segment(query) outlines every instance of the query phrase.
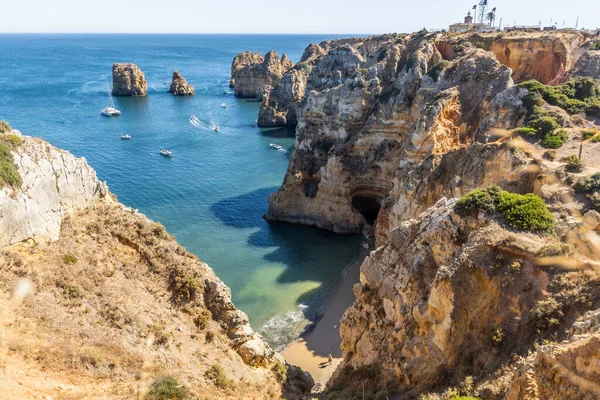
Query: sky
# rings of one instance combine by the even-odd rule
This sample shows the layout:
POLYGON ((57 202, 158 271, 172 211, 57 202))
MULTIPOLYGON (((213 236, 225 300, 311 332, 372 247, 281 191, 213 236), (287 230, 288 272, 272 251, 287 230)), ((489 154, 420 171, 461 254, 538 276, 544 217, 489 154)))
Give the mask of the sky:
MULTIPOLYGON (((280 33, 367 34, 412 32, 423 28, 434 29, 447 29, 449 24, 462 21, 466 14, 478 0, 395 0, 304 0, 300 1, 236 0, 99 0, 0 0, 0 32, 5 33, 280 33)), ((600 2, 596 0, 489 0, 490 8, 497 7, 497 25, 502 20, 502 24, 535 25, 541 20, 544 25, 549 25, 551 20, 558 23, 558 27, 574 27, 579 15, 579 27, 596 28, 600 26, 600 2)))

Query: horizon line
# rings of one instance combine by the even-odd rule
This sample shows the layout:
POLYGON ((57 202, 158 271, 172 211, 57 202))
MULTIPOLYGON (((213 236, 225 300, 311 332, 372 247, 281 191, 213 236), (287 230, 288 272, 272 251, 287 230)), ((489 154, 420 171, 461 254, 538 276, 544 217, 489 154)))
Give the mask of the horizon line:
POLYGON ((399 33, 397 32, 375 33, 345 33, 341 32, 331 33, 324 32, 306 33, 282 32, 281 33, 269 32, 262 33, 232 32, 4 32, 0 31, 0 35, 16 35, 20 34, 27 35, 39 34, 48 35, 57 34, 66 35, 75 34, 73 35, 99 34, 116 35, 120 34, 143 35, 151 35, 155 34, 168 35, 381 35, 393 33, 399 33))

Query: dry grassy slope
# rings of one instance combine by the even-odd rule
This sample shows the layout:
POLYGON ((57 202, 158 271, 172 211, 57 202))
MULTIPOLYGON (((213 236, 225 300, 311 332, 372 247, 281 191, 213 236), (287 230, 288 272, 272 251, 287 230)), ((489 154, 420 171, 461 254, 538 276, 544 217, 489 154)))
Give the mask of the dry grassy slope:
POLYGON ((226 323, 228 310, 219 310, 210 286, 220 282, 209 267, 184 249, 157 224, 117 203, 104 202, 64 221, 59 240, 45 244, 21 244, 3 249, 0 258, 0 398, 22 399, 41 398, 68 399, 143 398, 157 377, 169 373, 199 398, 263 399, 280 397, 283 388, 270 368, 278 366, 277 358, 263 362, 263 367, 249 367, 235 349, 235 334, 226 323), (19 280, 25 278, 32 284, 32 291, 20 302, 13 291, 19 280), (227 378, 217 382, 206 375, 213 365, 221 365, 227 378), (206 308, 213 308, 213 318, 206 308))

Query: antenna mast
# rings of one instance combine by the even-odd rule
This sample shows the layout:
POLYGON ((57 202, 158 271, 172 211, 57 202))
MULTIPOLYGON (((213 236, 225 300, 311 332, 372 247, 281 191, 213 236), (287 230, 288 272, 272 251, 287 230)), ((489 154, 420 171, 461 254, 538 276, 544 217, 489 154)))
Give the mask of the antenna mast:
POLYGON ((488 0, 480 0, 479 7, 479 22, 484 25, 484 21, 487 16, 487 14, 488 0))

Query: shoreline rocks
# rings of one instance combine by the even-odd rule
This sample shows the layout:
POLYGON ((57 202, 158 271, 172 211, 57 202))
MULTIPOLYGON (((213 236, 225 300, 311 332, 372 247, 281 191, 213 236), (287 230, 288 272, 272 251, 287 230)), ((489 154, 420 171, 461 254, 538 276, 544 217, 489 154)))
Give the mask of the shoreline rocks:
POLYGON ((145 96, 147 93, 147 84, 144 74, 138 66, 132 63, 113 63, 112 74, 113 82, 112 95, 117 96, 145 96))
POLYGON ((170 88, 168 92, 176 96, 187 96, 195 94, 194 87, 188 84, 186 80, 178 70, 173 72, 172 81, 170 88))

